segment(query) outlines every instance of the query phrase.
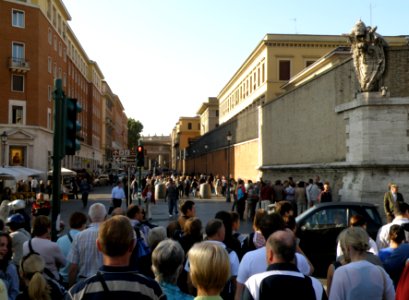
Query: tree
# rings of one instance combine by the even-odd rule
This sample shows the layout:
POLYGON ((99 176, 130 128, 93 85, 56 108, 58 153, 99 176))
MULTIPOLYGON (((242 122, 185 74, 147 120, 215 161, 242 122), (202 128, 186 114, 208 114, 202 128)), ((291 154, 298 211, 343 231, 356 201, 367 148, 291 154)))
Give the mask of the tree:
POLYGON ((136 120, 132 118, 129 118, 128 121, 128 145, 129 149, 131 149, 138 145, 138 139, 139 141, 141 135, 139 134, 142 132, 143 128, 143 126, 141 122, 136 120))

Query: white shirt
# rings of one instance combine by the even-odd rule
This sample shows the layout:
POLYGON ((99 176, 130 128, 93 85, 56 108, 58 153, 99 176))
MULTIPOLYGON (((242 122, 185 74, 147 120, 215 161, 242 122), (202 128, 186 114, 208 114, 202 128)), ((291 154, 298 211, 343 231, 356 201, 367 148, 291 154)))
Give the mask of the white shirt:
POLYGON ((334 274, 329 297, 329 300, 365 299, 371 300, 376 299, 395 300, 395 291, 392 281, 389 276, 382 267, 373 264, 364 260, 362 261, 352 262, 336 269, 334 274))
MULTIPOLYGON (((258 249, 249 252, 245 254, 240 263, 239 270, 238 268, 237 282, 244 284, 252 275, 264 272, 266 271, 268 266, 266 256, 266 248, 265 246, 258 249)), ((296 264, 298 269, 301 273, 305 275, 309 275, 310 271, 310 267, 306 259, 302 254, 296 253, 296 264)))
MULTIPOLYGON (((400 217, 395 217, 393 221, 392 222, 382 226, 379 230, 377 235, 376 242, 377 245, 379 250, 385 248, 389 247, 389 238, 388 240, 390 228, 393 225, 401 225, 407 223, 409 223, 409 219, 400 217)), ((407 241, 409 237, 409 233, 405 231, 407 241)))

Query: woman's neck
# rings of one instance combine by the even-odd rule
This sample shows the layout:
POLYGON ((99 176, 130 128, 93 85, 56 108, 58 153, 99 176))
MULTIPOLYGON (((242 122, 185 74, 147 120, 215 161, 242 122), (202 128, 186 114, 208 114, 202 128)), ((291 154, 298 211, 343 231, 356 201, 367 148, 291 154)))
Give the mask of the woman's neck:
POLYGON ((203 289, 199 287, 197 287, 197 296, 218 296, 220 295, 220 291, 216 289, 206 290, 203 289))

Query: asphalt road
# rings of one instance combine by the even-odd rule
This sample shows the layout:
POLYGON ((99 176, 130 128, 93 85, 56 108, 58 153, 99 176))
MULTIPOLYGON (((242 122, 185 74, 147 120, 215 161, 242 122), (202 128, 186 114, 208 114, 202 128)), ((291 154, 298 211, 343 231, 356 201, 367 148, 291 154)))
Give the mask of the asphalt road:
MULTIPOLYGON (((85 210, 82 206, 82 201, 80 200, 71 199, 67 201, 62 201, 61 206, 61 218, 68 228, 69 216, 76 211, 87 213, 89 206, 96 202, 103 203, 106 207, 108 211, 111 203, 111 186, 104 186, 102 187, 95 187, 93 191, 90 193, 88 201, 88 206, 85 210)), ((215 196, 210 199, 206 199, 192 198, 194 197, 180 199, 179 202, 188 199, 195 201, 196 205, 196 214, 201 220, 204 227, 209 220, 213 218, 217 212, 223 210, 230 211, 232 204, 225 202, 225 198, 215 196)), ((169 218, 167 203, 162 200, 158 200, 156 205, 151 205, 152 215, 152 223, 161 226, 167 226, 170 220, 174 220, 176 217, 169 218)), ((241 224, 240 233, 250 233, 252 230, 252 224, 244 220, 241 224)), ((122 208, 126 209, 124 201, 123 202, 122 208)), ((137 200, 133 202, 137 205, 137 200)), ((79 198, 82 198, 79 193, 79 198)))

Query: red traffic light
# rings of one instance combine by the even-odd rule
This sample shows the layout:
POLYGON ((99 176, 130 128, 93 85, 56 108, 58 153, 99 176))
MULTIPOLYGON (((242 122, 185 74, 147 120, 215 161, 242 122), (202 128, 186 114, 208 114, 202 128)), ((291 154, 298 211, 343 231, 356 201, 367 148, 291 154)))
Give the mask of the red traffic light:
POLYGON ((142 146, 138 146, 137 148, 137 152, 140 153, 144 152, 143 151, 143 147, 142 146))

